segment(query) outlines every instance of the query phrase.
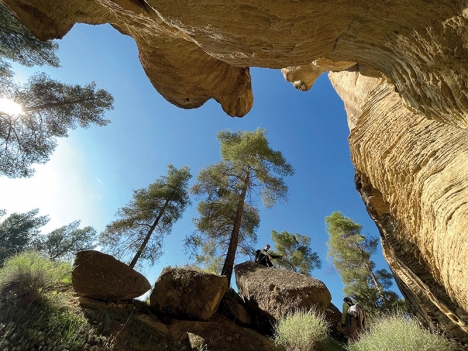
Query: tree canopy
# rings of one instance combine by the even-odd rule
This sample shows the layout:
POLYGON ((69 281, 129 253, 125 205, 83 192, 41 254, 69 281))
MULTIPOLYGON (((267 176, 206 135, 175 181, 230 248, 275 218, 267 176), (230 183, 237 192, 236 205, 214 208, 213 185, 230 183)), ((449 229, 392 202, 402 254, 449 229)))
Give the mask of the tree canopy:
POLYGON ((31 176, 34 172, 32 165, 46 163, 56 146, 56 138, 67 136, 67 131, 79 127, 87 128, 91 125, 105 126, 110 121, 104 118, 105 112, 113 108, 113 96, 103 89, 97 89, 94 82, 83 86, 71 84, 65 84, 52 79, 43 73, 38 73, 30 77, 26 84, 20 84, 14 81, 10 65, 4 59, 12 60, 27 66, 42 65, 47 64, 56 67, 60 66, 54 51, 58 48, 57 43, 50 41, 42 42, 35 38, 33 34, 13 17, 5 7, 0 4, 0 37, 2 44, 0 48, 0 93, 2 103, 15 103, 21 106, 21 112, 13 113, 0 109, 0 174, 12 178, 31 176))
MULTIPOLYGON (((237 250, 239 245, 244 246, 250 251, 245 242, 256 240, 255 232, 259 224, 259 217, 257 208, 253 199, 259 196, 266 207, 271 207, 279 200, 287 200, 288 188, 284 181, 283 177, 292 175, 294 171, 290 164, 286 162, 281 152, 275 151, 269 146, 265 130, 259 128, 253 132, 247 131, 232 132, 228 130, 220 131, 217 136, 221 146, 222 162, 203 168, 198 175, 196 184, 192 188, 192 193, 196 195, 202 199, 198 208, 200 217, 195 220, 199 236, 196 242, 219 248, 219 253, 224 252, 224 261, 221 272, 230 282, 237 250)), ((210 253, 215 252, 206 247, 201 250, 210 253)))
MULTIPOLYGON (((39 235, 41 227, 45 225, 50 219, 46 216, 37 216, 39 209, 34 209, 25 213, 13 213, 3 220, 0 224, 0 266, 2 266, 5 259, 21 252, 28 248, 33 240, 39 235)), ((4 216, 6 212, 3 210, 0 215, 4 216)))
POLYGON ((40 235, 32 243, 33 248, 43 253, 52 260, 71 260, 78 251, 91 250, 97 246, 95 242, 97 238, 97 232, 93 227, 89 226, 79 229, 80 224, 80 220, 76 220, 51 232, 46 235, 40 235))
POLYGON ((162 255, 163 235, 171 232, 173 224, 180 218, 190 202, 188 190, 188 182, 191 176, 188 166, 177 169, 169 163, 167 175, 161 177, 147 187, 133 191, 133 199, 125 206, 118 210, 117 215, 118 219, 109 224, 101 234, 99 240, 105 249, 121 259, 127 258, 131 254, 135 255, 129 264, 132 269, 140 258, 147 260, 152 264, 162 255))
POLYGON ((340 212, 334 212, 325 218, 328 234, 329 232, 328 252, 328 256, 332 261, 342 280, 345 285, 344 290, 345 295, 351 296, 355 299, 370 313, 378 311, 389 310, 396 306, 397 304, 402 305, 397 294, 389 289, 393 284, 392 274, 385 269, 376 270, 375 264, 370 258, 376 251, 379 239, 375 237, 367 237, 361 233, 363 227, 351 219, 345 216, 340 212))
POLYGON ((6 98, 23 106, 23 111, 16 116, 0 111, 0 175, 5 175, 12 178, 31 176, 34 171, 30 166, 35 163, 46 163, 56 146, 56 137, 66 137, 68 129, 74 129, 78 126, 86 128, 92 124, 103 126, 110 122, 103 117, 106 111, 113 108, 113 97, 105 90, 97 89, 94 82, 85 86, 65 84, 54 80, 43 73, 38 73, 29 78, 27 84, 19 85, 11 79, 6 79, 6 83, 0 89, 0 93, 6 98))
POLYGON ((320 268, 322 263, 317 253, 312 251, 310 244, 311 239, 309 236, 305 236, 298 234, 294 234, 286 231, 278 232, 272 229, 272 239, 274 243, 274 252, 283 256, 283 260, 278 260, 276 264, 282 267, 292 271, 310 276, 313 269, 320 268))

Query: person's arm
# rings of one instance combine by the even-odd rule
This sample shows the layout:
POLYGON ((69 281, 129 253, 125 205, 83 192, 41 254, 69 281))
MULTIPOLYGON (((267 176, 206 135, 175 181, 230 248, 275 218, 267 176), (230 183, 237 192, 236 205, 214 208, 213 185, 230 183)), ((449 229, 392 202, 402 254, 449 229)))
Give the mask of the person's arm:
POLYGON ((278 255, 270 254, 268 255, 272 258, 281 258, 284 256, 282 255, 278 255))

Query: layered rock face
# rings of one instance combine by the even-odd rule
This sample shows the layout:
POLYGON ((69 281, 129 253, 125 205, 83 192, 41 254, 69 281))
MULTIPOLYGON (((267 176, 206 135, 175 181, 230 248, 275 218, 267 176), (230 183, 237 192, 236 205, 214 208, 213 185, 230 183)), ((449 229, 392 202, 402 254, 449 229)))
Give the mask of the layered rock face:
POLYGON ((465 0, 439 1, 415 0, 378 1, 362 0, 351 1, 227 0, 4 0, 7 7, 41 39, 61 37, 77 22, 96 24, 109 23, 121 32, 133 36, 138 46, 142 65, 155 88, 170 102, 180 107, 196 108, 213 97, 230 116, 244 116, 253 104, 248 66, 283 68, 284 77, 300 90, 308 90, 318 75, 327 70, 350 72, 333 74, 333 83, 345 101, 351 133, 350 145, 356 170, 356 185, 381 232, 385 255, 410 306, 427 323, 439 323, 454 336, 467 340, 468 330, 467 255, 468 199, 466 185, 468 106, 468 5, 465 0))
POLYGON ((426 323, 436 327, 440 323, 448 333, 466 340, 463 334, 468 333, 468 299, 467 284, 468 240, 466 235, 468 208, 468 172, 468 131, 414 114, 405 108, 401 96, 396 93, 393 86, 382 79, 364 77, 357 71, 351 72, 330 73, 331 80, 349 110, 351 133, 349 139, 352 157, 356 172, 355 180, 357 189, 365 202, 369 213, 380 229, 384 254, 397 279, 397 283, 409 302, 410 309, 426 323))

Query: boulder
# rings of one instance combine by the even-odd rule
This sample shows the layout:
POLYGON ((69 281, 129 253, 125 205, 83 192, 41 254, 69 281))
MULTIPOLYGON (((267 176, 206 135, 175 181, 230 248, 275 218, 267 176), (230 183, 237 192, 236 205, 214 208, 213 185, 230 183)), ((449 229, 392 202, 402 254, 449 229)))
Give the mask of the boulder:
POLYGON ((221 300, 227 291, 228 283, 226 277, 188 269, 165 267, 155 285, 150 297, 150 306, 157 312, 166 315, 181 318, 186 318, 200 320, 208 320, 215 313, 219 306, 221 300))
POLYGON ((330 304, 326 309, 324 312, 325 314, 325 318, 329 324, 330 335, 336 339, 339 340, 344 340, 344 328, 341 327, 341 323, 342 315, 341 311, 332 303, 330 303, 330 304))
POLYGON ((251 262, 246 262, 235 266, 236 281, 239 293, 247 304, 253 318, 253 323, 260 332, 267 334, 271 334, 273 324, 291 312, 302 309, 309 309, 314 308, 323 313, 330 305, 331 299, 331 295, 328 289, 323 282, 314 278, 308 276, 277 268, 271 268, 251 262))
POLYGON ((72 273, 72 283, 75 290, 78 295, 95 299, 108 301, 113 300, 122 300, 131 299, 142 295, 150 289, 151 285, 145 277, 128 266, 109 255, 96 251, 90 250, 88 251, 82 251, 77 253, 74 264, 75 267, 72 273))
POLYGON ((223 298, 218 309, 218 313, 223 315, 235 323, 244 326, 251 326, 251 318, 246 308, 245 304, 238 294, 231 288, 230 288, 223 298))

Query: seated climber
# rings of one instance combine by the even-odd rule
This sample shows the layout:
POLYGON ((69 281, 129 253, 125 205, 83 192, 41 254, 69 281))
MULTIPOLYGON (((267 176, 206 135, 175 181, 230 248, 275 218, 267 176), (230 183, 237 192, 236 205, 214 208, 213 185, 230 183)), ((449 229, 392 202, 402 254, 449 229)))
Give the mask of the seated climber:
POLYGON ((269 253, 268 250, 270 249, 270 245, 266 244, 263 250, 257 250, 256 253, 255 262, 259 264, 261 264, 268 267, 273 267, 271 260, 275 258, 281 258, 284 256, 282 255, 274 255, 269 253))

